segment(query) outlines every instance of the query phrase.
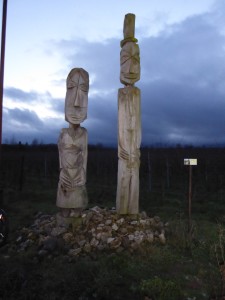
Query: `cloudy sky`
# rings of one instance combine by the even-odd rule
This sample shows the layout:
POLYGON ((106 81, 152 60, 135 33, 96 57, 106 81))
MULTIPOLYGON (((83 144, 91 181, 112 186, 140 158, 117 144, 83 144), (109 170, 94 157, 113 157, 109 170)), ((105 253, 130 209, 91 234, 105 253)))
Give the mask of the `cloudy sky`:
POLYGON ((134 13, 136 17, 136 26, 135 35, 139 42, 141 62, 141 80, 135 84, 141 89, 142 99, 142 145, 159 143, 170 144, 218 144, 225 143, 225 0, 190 0, 186 1, 176 0, 82 0, 8 0, 4 91, 3 108, 3 142, 19 141, 31 143, 35 139, 44 143, 56 143, 61 128, 69 126, 64 120, 64 102, 66 90, 66 78, 70 70, 75 67, 81 67, 89 71, 90 81, 88 118, 82 125, 87 128, 91 144, 101 143, 107 145, 117 145, 117 90, 122 87, 119 79, 120 67, 120 42, 123 38, 123 22, 125 13, 134 13))

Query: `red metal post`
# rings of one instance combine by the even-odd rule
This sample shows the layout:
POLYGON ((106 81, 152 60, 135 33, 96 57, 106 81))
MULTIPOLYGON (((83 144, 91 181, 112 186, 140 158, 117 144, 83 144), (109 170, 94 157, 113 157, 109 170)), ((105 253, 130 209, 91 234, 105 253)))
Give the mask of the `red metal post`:
MULTIPOLYGON (((1 43, 1 50, 0 69, 0 152, 1 152, 2 138, 2 117, 3 103, 3 99, 4 81, 4 71, 5 53, 5 46, 6 28, 7 10, 7 0, 3 0, 2 22, 2 26, 1 43)), ((1 156, 1 153, 0 154, 1 156)))

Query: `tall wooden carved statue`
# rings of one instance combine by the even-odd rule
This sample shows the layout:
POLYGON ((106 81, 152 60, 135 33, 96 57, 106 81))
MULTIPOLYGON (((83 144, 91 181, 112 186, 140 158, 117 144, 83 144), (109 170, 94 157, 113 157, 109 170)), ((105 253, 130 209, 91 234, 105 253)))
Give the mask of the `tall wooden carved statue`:
POLYGON ((89 75, 83 68, 73 68, 70 72, 67 78, 67 90, 65 102, 65 119, 69 124, 69 128, 63 128, 61 131, 58 142, 60 170, 56 204, 61 210, 62 217, 69 217, 78 216, 87 205, 88 201, 85 183, 86 183, 87 151, 87 133, 86 129, 80 126, 80 123, 84 121, 87 117, 88 96, 89 84, 89 75))
POLYGON ((139 210, 139 177, 140 155, 141 133, 140 91, 134 84, 140 79, 140 64, 139 47, 137 43, 137 39, 134 37, 135 27, 135 14, 126 14, 124 21, 124 38, 121 42, 120 63, 120 80, 124 87, 118 90, 118 172, 117 193, 116 206, 118 214, 138 214, 139 210))

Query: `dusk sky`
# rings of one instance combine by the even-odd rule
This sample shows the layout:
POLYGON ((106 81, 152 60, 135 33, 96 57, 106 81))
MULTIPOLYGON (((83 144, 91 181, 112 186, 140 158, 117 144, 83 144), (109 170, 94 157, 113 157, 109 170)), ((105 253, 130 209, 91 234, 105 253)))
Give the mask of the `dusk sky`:
POLYGON ((89 72, 90 82, 88 110, 88 119, 81 124, 88 130, 89 144, 117 145, 117 97, 118 89, 124 86, 120 83, 120 42, 123 38, 123 23, 125 14, 133 12, 136 16, 136 27, 135 34, 140 48, 141 68, 141 80, 135 84, 141 89, 142 115, 142 145, 159 143, 168 144, 190 144, 194 145, 225 144, 225 0, 219 0, 106 0, 88 0, 84 1, 70 0, 8 0, 4 91, 3 108, 3 143, 13 141, 31 144, 34 139, 44 143, 56 143, 61 129, 69 126, 64 119, 64 103, 66 91, 66 77, 72 68, 81 67, 89 72))

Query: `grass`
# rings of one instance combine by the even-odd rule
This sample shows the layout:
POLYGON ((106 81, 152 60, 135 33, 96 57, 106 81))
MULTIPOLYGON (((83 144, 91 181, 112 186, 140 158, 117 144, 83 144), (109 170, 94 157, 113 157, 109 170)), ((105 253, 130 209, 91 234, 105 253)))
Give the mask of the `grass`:
MULTIPOLYGON (((156 244, 144 247, 141 251, 133 255, 126 253, 96 256, 91 258, 87 257, 79 258, 71 263, 65 262, 63 258, 49 259, 37 262, 33 259, 35 254, 30 250, 22 254, 15 254, 8 259, 8 253, 4 253, 4 246, 1 250, 0 267, 0 273, 5 275, 0 284, 2 299, 107 299, 143 299, 147 296, 153 299, 168 299, 164 294, 170 295, 174 294, 171 299, 184 299, 198 297, 195 299, 208 299, 209 295, 220 293, 220 286, 221 282, 219 270, 213 245, 217 244, 219 240, 218 224, 209 220, 199 218, 194 213, 193 218, 193 235, 191 241, 188 240, 187 229, 187 220, 184 213, 178 214, 175 209, 171 215, 172 208, 166 218, 166 213, 169 203, 160 208, 165 221, 169 220, 170 226, 167 235, 167 244, 164 246, 156 244)), ((7 211, 9 215, 11 232, 10 239, 14 239, 16 230, 32 223, 35 214, 39 211, 52 214, 57 211, 54 200, 55 194, 55 189, 37 191, 33 190, 18 192, 16 190, 12 202, 7 199, 7 211)), ((171 198, 171 203, 178 201, 171 198)), ((92 206, 100 204, 96 202, 92 206)))
POLYGON ((102 255, 94 258, 82 257, 70 263, 64 261, 58 258, 54 260, 47 259, 37 263, 32 258, 32 253, 21 254, 10 258, 4 258, 3 254, 0 260, 0 268, 1 274, 4 274, 0 284, 2 299, 95 299, 144 299, 144 296, 159 296, 153 299, 185 299, 185 297, 197 297, 197 299, 206 299, 213 291, 213 287, 217 291, 220 278, 216 266, 201 260, 199 254, 195 253, 192 258, 181 251, 173 248, 169 245, 163 247, 155 245, 141 253, 134 255, 124 253, 110 256, 106 255, 102 255), (168 295, 175 295, 179 298, 167 298, 161 293, 167 291, 168 295))

